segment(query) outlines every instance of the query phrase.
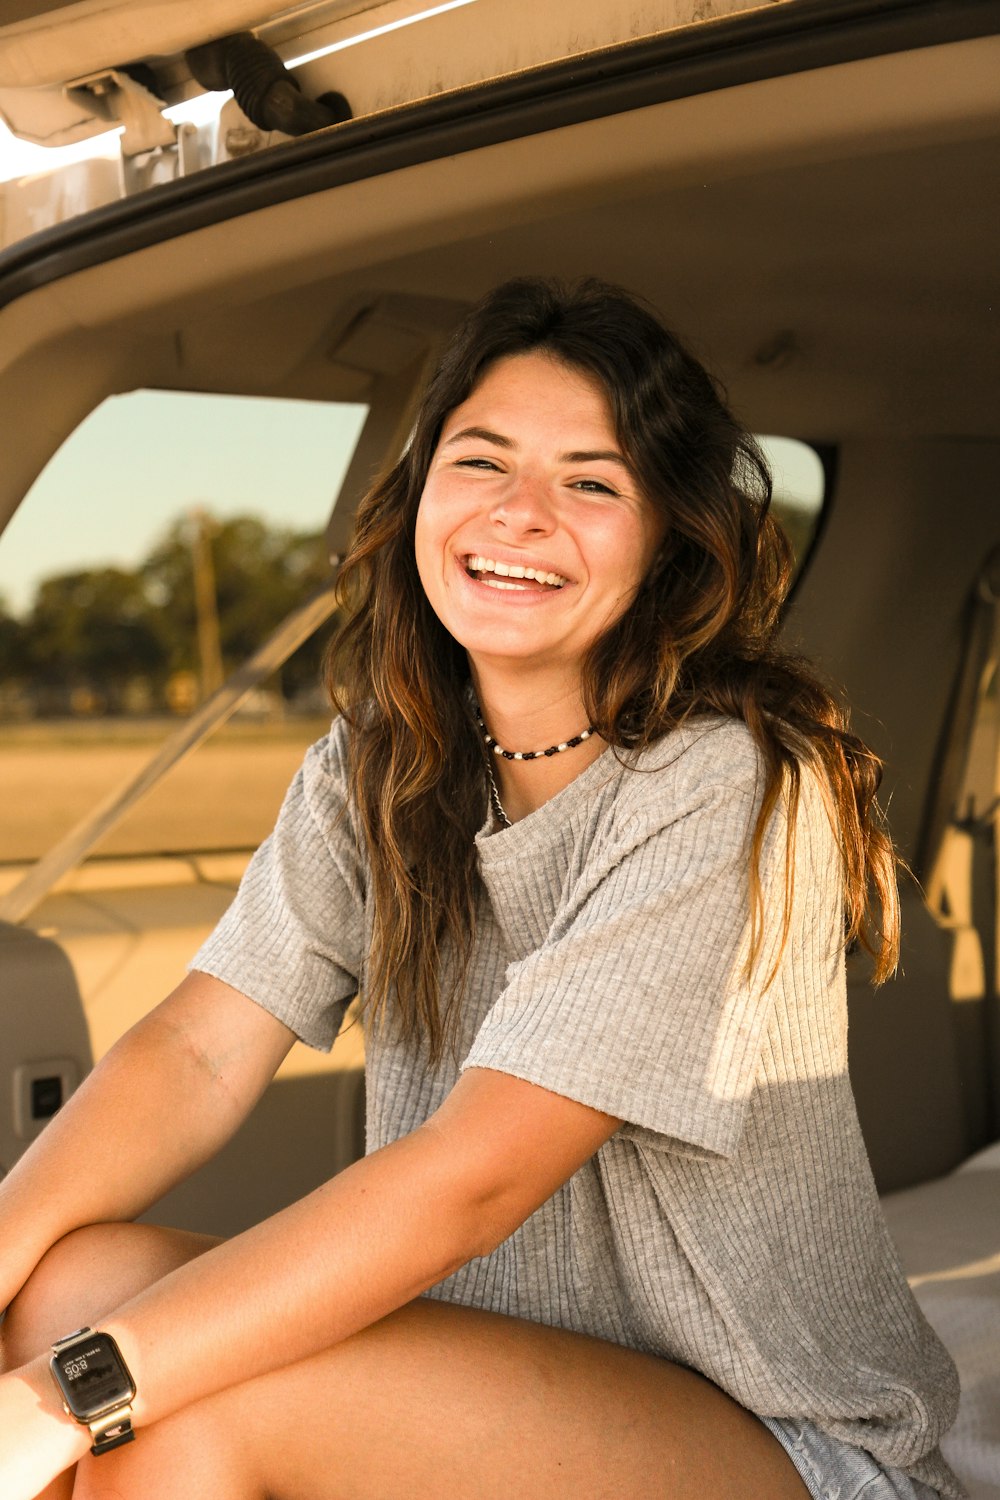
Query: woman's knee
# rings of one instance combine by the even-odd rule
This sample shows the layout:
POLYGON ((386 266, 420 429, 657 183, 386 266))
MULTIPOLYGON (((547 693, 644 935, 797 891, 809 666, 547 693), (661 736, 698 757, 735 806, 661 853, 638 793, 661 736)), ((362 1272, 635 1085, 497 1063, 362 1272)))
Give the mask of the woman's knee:
POLYGON ((11 1304, 2 1327, 3 1363, 9 1369, 37 1356, 55 1340, 78 1327, 94 1323, 145 1288, 219 1242, 208 1236, 132 1223, 107 1223, 85 1226, 66 1235, 48 1251, 11 1304))

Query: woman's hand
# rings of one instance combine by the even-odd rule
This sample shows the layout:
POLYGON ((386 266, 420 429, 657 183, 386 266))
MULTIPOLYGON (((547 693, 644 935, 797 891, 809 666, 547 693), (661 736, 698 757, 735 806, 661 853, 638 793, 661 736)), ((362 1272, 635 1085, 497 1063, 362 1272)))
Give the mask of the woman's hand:
POLYGON ((48 1356, 43 1356, 29 1364, 0 1377, 0 1493, 4 1500, 33 1500, 44 1487, 88 1452, 91 1439, 88 1430, 66 1415, 47 1366, 48 1356))

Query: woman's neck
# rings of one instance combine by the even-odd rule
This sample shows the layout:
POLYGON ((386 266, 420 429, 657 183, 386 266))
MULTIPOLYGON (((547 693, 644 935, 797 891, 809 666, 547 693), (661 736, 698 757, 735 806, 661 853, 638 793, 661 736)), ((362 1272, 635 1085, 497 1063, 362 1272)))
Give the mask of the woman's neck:
MULTIPOLYGON (((543 751, 574 739, 590 727, 579 685, 522 672, 506 677, 473 672, 473 679, 483 723, 497 746, 513 753, 543 751)), ((604 751, 607 742, 594 734, 565 751, 529 760, 513 760, 490 749, 490 763, 504 814, 513 823, 533 812, 568 785, 604 751)))

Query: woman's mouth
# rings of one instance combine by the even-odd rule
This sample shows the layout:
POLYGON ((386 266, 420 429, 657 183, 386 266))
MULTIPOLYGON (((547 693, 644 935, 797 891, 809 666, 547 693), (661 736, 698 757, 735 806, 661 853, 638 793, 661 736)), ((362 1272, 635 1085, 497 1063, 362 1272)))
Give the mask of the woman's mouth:
POLYGON ((509 564, 478 555, 472 555, 465 558, 464 565, 469 576, 493 588, 500 590, 537 591, 541 589, 561 589, 569 580, 557 573, 527 566, 509 564))

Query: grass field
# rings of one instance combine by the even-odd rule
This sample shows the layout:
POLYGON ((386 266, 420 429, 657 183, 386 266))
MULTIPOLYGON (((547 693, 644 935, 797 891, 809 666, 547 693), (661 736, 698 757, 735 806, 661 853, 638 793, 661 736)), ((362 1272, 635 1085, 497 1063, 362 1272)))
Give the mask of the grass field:
MULTIPOLYGON (((282 799, 308 745, 325 733, 329 723, 320 717, 272 723, 234 720, 171 771, 99 846, 96 854, 137 854, 255 847, 269 832, 282 799)), ((177 725, 177 720, 109 720, 37 722, 0 725, 0 863, 20 862, 38 857, 102 799, 140 769, 177 725)))

